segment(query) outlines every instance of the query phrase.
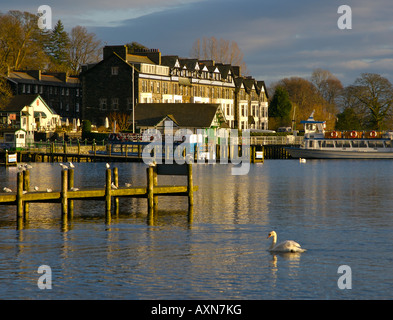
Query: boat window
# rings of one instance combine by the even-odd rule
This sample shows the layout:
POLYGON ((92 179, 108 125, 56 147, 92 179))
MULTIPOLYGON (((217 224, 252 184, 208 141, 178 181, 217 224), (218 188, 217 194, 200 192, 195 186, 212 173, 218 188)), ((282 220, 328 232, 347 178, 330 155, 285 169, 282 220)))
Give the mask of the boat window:
POLYGON ((334 148, 334 140, 326 140, 322 142, 322 147, 330 148, 334 148))
POLYGON ((359 148, 367 148, 367 145, 366 141, 359 141, 359 148))
POLYGON ((351 141, 353 149, 354 148, 358 148, 359 144, 359 142, 357 141, 351 141))
POLYGON ((336 147, 338 148, 342 148, 343 146, 343 141, 336 141, 336 147))
POLYGON ((346 140, 344 140, 343 142, 343 146, 344 148, 348 148, 352 145, 350 145, 350 141, 346 140))
POLYGON ((368 144, 370 148, 375 148, 376 146, 376 142, 374 141, 368 141, 368 144))
POLYGON ((377 141, 376 143, 376 147, 379 148, 384 148, 383 141, 377 141))
POLYGON ((390 140, 386 141, 385 140, 385 144, 386 148, 392 148, 392 141, 390 140))

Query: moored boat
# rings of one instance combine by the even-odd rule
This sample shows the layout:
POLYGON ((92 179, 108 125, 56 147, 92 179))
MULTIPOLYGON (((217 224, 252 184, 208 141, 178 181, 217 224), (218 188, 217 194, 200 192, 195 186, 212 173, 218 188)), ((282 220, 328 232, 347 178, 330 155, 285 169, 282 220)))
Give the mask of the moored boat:
POLYGON ((304 126, 305 132, 303 144, 297 148, 293 147, 287 149, 292 158, 317 159, 393 159, 393 132, 363 131, 325 131, 326 121, 315 121, 313 114, 306 120, 301 122, 304 126))

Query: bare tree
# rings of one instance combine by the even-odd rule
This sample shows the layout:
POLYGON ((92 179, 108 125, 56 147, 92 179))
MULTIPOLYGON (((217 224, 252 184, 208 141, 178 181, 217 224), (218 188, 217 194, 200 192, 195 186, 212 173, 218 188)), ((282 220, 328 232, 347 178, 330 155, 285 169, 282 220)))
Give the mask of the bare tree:
POLYGON ((111 112, 109 115, 108 119, 111 127, 113 128, 114 126, 115 120, 116 122, 116 131, 119 132, 127 130, 129 126, 130 114, 126 113, 116 112, 111 112))
POLYGON ((247 74, 247 69, 246 64, 243 59, 244 59, 244 55, 235 41, 231 41, 223 39, 218 40, 213 36, 209 38, 204 37, 202 40, 198 39, 195 40, 190 52, 190 56, 197 59, 204 60, 213 60, 220 63, 230 64, 236 66, 240 66, 243 73, 247 74))
POLYGON ((314 70, 311 77, 311 81, 316 87, 324 99, 331 105, 335 105, 337 97, 342 93, 343 87, 342 82, 329 71, 319 68, 314 70))
POLYGON ((364 110, 365 109, 369 111, 369 127, 372 129, 381 130, 388 126, 387 121, 392 117, 393 95, 393 87, 389 80, 377 74, 369 73, 363 73, 355 82, 352 89, 352 93, 356 99, 358 107, 364 110))
POLYGON ((71 70, 74 74, 78 74, 80 71, 82 63, 83 64, 94 62, 98 61, 100 57, 101 51, 101 41, 96 39, 96 35, 93 33, 88 33, 86 28, 81 26, 75 26, 71 31, 70 37, 69 56, 69 66, 71 70))
POLYGON ((45 56, 42 49, 42 33, 37 24, 38 16, 37 16, 28 12, 10 11, 6 14, 0 14, 0 63, 12 69, 20 69, 27 66, 31 67, 33 59, 38 65, 34 65, 34 67, 43 65, 45 59, 39 60, 45 56), (32 58, 38 56, 38 58, 32 58))

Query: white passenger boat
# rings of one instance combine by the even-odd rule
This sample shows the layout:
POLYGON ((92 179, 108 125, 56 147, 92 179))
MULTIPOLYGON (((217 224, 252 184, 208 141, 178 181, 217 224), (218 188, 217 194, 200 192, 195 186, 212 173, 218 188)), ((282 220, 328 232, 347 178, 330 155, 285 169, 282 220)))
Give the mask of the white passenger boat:
POLYGON ((393 159, 393 132, 383 132, 371 131, 367 132, 361 131, 325 131, 326 121, 315 121, 312 113, 307 121, 301 121, 304 126, 305 131, 304 140, 301 146, 297 148, 287 148, 292 158, 297 158, 308 159, 312 158, 317 159, 393 159))

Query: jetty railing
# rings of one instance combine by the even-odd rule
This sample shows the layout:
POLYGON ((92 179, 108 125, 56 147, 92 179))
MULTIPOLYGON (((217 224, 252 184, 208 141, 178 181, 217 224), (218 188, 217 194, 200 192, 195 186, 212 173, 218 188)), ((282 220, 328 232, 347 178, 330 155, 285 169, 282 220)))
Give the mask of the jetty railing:
POLYGON ((16 206, 16 216, 18 224, 29 219, 29 203, 57 203, 61 204, 61 214, 63 221, 73 217, 74 201, 79 200, 100 200, 105 201, 105 219, 108 224, 111 219, 112 198, 114 198, 116 206, 119 206, 119 199, 124 197, 147 198, 148 214, 148 218, 151 219, 151 215, 157 210, 158 202, 158 196, 187 196, 189 208, 194 205, 193 192, 198 191, 198 186, 193 186, 192 168, 192 164, 176 165, 164 165, 150 166, 146 169, 147 181, 147 186, 138 186, 120 187, 118 184, 118 168, 113 168, 113 182, 112 179, 112 169, 106 169, 106 183, 104 188, 92 189, 80 189, 74 188, 74 169, 63 169, 61 172, 61 190, 53 190, 44 192, 30 191, 30 173, 28 169, 17 173, 17 181, 16 192, 0 193, 0 205, 12 205, 16 206), (187 176, 187 185, 172 186, 158 185, 158 175, 180 175, 187 176))

